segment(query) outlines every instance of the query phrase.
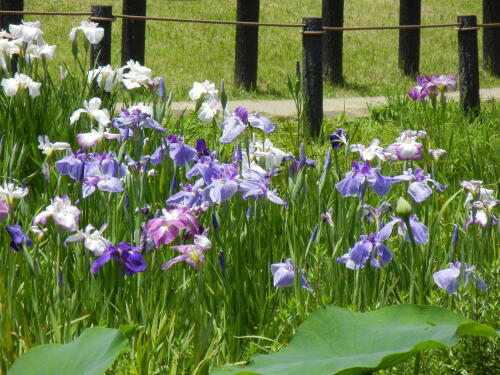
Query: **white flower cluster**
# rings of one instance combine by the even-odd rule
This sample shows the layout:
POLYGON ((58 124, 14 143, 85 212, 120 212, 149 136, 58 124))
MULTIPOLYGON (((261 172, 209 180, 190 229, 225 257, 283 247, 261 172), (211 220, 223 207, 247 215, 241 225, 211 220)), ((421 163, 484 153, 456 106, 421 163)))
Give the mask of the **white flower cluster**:
POLYGON ((70 125, 74 124, 79 120, 81 115, 84 114, 98 122, 98 130, 92 129, 87 133, 81 133, 77 134, 77 142, 82 150, 87 150, 95 146, 96 144, 105 139, 119 139, 121 138, 120 134, 108 133, 108 126, 110 123, 110 116, 109 112, 106 108, 101 109, 102 102, 100 98, 94 97, 88 101, 84 99, 84 107, 73 112, 73 113, 70 117, 70 125))
POLYGON ((152 87, 158 84, 160 77, 152 78, 152 70, 144 66, 140 65, 140 63, 129 59, 125 66, 116 69, 112 69, 111 65, 101 66, 89 71, 87 74, 87 79, 88 83, 92 83, 94 80, 100 88, 107 92, 111 92, 114 87, 119 83, 123 83, 126 89, 130 90, 142 87, 152 87))
POLYGON ((198 116, 200 120, 201 120, 207 123, 211 123, 213 119, 218 113, 223 111, 222 103, 220 101, 218 97, 219 90, 215 89, 215 84, 207 80, 203 82, 194 82, 192 88, 189 92, 190 99, 196 102, 203 100, 201 104, 201 110, 198 116))

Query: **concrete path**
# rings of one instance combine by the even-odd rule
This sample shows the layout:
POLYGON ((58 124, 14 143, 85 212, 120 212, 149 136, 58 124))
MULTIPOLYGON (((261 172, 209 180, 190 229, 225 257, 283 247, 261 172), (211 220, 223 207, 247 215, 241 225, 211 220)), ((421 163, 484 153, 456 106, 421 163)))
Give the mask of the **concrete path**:
MULTIPOLYGON (((368 108, 387 104, 387 97, 378 96, 374 97, 358 97, 346 98, 324 99, 324 115, 327 117, 333 117, 344 114, 349 118, 365 116, 368 115, 368 108)), ((228 108, 233 109, 238 106, 242 106, 246 108, 251 112, 257 112, 274 117, 292 117, 296 116, 295 103, 291 100, 256 100, 251 99, 247 100, 243 100, 229 101, 228 108)), ((493 100, 500 101, 500 87, 495 88, 480 89, 481 100, 493 100)), ((171 107, 175 113, 181 112, 185 109, 194 110, 194 103, 190 102, 174 102, 171 107)), ((459 100, 459 91, 447 93, 447 98, 451 100, 459 100)))

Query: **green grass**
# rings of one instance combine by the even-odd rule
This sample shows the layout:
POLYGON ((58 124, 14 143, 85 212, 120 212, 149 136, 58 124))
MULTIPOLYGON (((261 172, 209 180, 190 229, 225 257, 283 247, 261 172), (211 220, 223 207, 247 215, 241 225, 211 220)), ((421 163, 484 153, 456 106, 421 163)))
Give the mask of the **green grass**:
MULTIPOLYGON (((169 87, 174 91, 176 100, 185 100, 192 81, 210 80, 217 82, 225 78, 230 96, 234 98, 278 98, 289 97, 285 84, 288 75, 294 74, 296 61, 301 61, 301 35, 298 29, 264 27, 260 28, 258 91, 253 93, 240 92, 233 86, 234 48, 235 26, 193 24, 151 21, 147 23, 146 52, 146 65, 152 68, 155 74, 164 76, 169 87)), ((398 69, 397 59, 398 41, 398 30, 386 31, 352 31, 344 33, 344 57, 345 85, 335 87, 325 84, 325 97, 339 97, 398 94, 405 91, 414 84, 414 80, 403 76, 398 69)), ((458 72, 457 33, 453 28, 439 29, 424 29, 421 33, 421 73, 426 74, 446 74, 458 72)), ((148 0, 148 15, 157 16, 222 20, 234 20, 236 0, 200 0, 186 1, 148 0)), ((399 15, 399 3, 395 0, 353 0, 345 2, 345 26, 397 25, 399 15)), ((321 16, 321 0, 290 0, 285 3, 277 0, 261 0, 261 22, 300 23, 303 17, 321 16)), ((458 14, 476 14, 481 22, 481 1, 461 0, 424 0, 422 6, 422 23, 454 23, 458 14)), ((67 62, 71 59, 67 35, 71 27, 81 22, 79 17, 32 17, 28 19, 42 19, 46 42, 59 45, 57 53, 62 60, 67 62)), ((101 0, 64 1, 54 0, 42 1, 25 0, 25 10, 66 11, 89 11, 91 4, 113 4, 115 13, 121 13, 121 1, 101 0)), ((121 20, 113 22, 113 65, 120 64, 121 20)), ((500 80, 481 70, 481 87, 500 86, 500 80)), ((480 52, 482 38, 480 33, 480 52)))

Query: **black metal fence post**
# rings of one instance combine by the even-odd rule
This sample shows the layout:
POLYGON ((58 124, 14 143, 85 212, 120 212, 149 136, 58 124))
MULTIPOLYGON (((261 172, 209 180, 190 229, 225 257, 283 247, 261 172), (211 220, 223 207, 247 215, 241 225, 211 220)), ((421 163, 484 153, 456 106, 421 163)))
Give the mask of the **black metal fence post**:
MULTIPOLYGON (((413 76, 419 72, 420 50, 420 29, 399 29, 399 67, 405 75, 409 75, 413 76)), ((421 0, 400 0, 400 16, 399 25, 420 25, 421 19, 421 0)))
POLYGON ((478 36, 477 17, 474 15, 468 15, 464 16, 458 16, 457 21, 462 25, 458 29, 458 45, 459 67, 460 95, 460 99, 462 107, 467 115, 479 113, 480 104, 479 85, 478 50, 478 36))
MULTIPOLYGON (((343 31, 327 31, 323 38, 323 68, 326 78, 332 83, 337 84, 343 82, 343 31)), ((322 5, 322 10, 323 26, 328 27, 343 27, 344 15, 344 0, 323 0, 322 5)))
MULTIPOLYGON (((253 26, 236 25, 235 54, 235 85, 246 90, 251 90, 255 89, 257 84, 258 52, 258 26, 253 26)), ((237 21, 254 22, 259 22, 259 14, 260 0, 237 0, 237 13, 236 17, 237 21)))
MULTIPOLYGON (((496 76, 500 76, 500 28, 496 27, 483 27, 483 60, 484 68, 494 75, 496 76)), ((497 0, 483 0, 483 23, 500 23, 500 2, 497 0)))
POLYGON ((322 27, 323 23, 322 18, 303 18, 304 29, 302 34, 303 60, 303 66, 305 105, 305 110, 307 117, 311 137, 316 137, 320 135, 321 127, 323 119, 323 81, 322 46, 323 42, 322 38, 325 32, 322 27))
POLYGON ((110 21, 102 20, 98 20, 99 27, 104 28, 104 36, 100 42, 91 46, 90 64, 92 69, 97 66, 103 66, 111 64, 111 27, 113 14, 112 13, 112 6, 92 5, 91 7, 92 17, 108 19, 110 21))
MULTIPOLYGON (((138 61, 141 65, 144 65, 145 55, 145 39, 146 21, 138 19, 130 19, 124 18, 122 21, 122 33, 121 56, 121 62, 124 66, 128 60, 138 61)), ((123 0, 123 15, 146 16, 146 0, 123 0)))
MULTIPOLYGON (((4 11, 24 11, 24 0, 0 0, 0 9, 4 11)), ((0 15, 0 29, 4 29, 4 30, 8 31, 8 24, 20 24, 23 18, 23 14, 10 14, 8 15, 0 15)))

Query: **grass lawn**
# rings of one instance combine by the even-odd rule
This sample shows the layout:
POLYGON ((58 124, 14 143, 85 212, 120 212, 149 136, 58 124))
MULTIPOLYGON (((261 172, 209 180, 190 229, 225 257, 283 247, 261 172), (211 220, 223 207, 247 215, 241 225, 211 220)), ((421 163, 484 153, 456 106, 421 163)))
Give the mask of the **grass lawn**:
MULTIPOLYGON (((293 74, 296 60, 301 60, 301 35, 298 29, 263 27, 260 32, 258 91, 254 93, 241 93, 233 87, 234 42, 235 26, 193 24, 151 21, 147 24, 146 65, 152 68, 155 74, 164 76, 176 95, 176 100, 186 100, 190 82, 208 79, 213 81, 226 80, 230 98, 258 97, 263 98, 275 98, 290 97, 285 84, 287 75, 293 74)), ((388 95, 404 92, 412 85, 413 79, 402 76, 397 67, 398 31, 352 31, 344 33, 344 67, 346 84, 339 87, 325 86, 325 97, 388 95)), ((440 29, 423 29, 421 35, 421 73, 432 74, 457 72, 457 32, 452 28, 440 29)), ((149 0, 147 15, 222 20, 233 20, 236 12, 236 0, 195 0, 191 1, 149 0)), ((345 26, 384 25, 394 25, 398 23, 399 13, 399 3, 394 0, 357 0, 345 2, 345 26)), ((302 17, 321 16, 321 0, 290 0, 285 3, 274 0, 261 0, 261 22, 300 23, 302 17)), ((458 14, 477 14, 481 22, 481 1, 461 0, 450 1, 442 0, 425 0, 422 5, 422 23, 454 23, 458 14)), ((58 45, 58 58, 68 63, 71 59, 68 35, 70 28, 80 22, 80 17, 58 17, 30 16, 29 20, 38 19, 42 21, 46 42, 58 45)), ((43 1, 25 0, 25 9, 41 11, 89 11, 91 4, 112 4, 116 13, 121 13, 121 0, 43 1)), ((121 20, 113 23, 113 65, 120 64, 121 20)), ((481 70, 481 87, 499 86, 500 81, 481 70)))

